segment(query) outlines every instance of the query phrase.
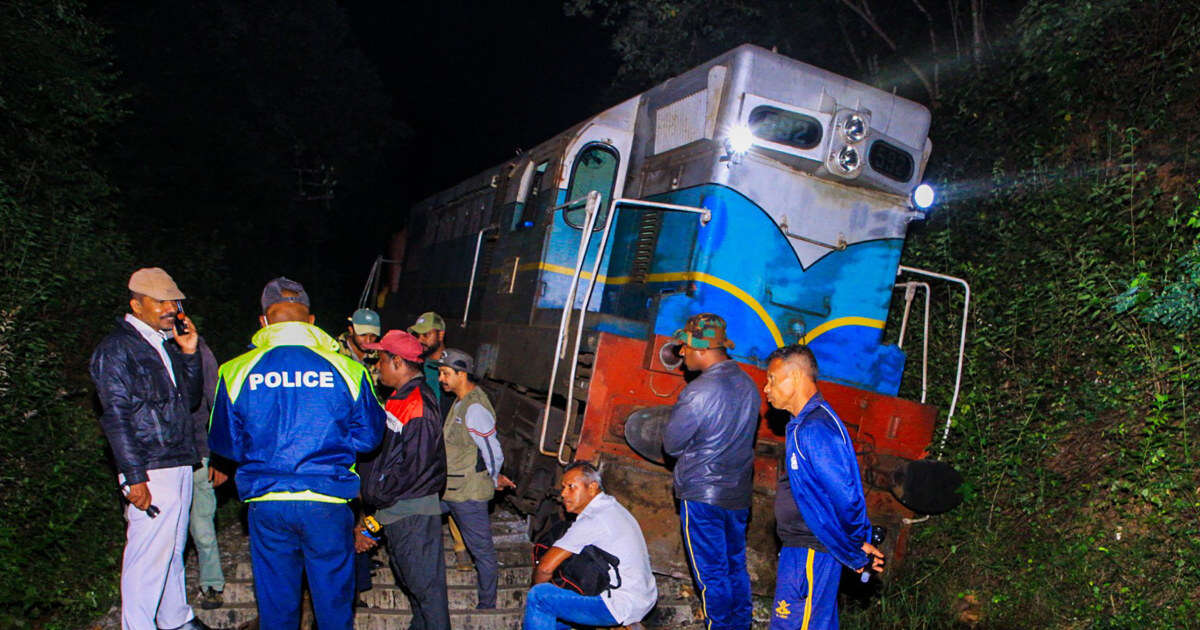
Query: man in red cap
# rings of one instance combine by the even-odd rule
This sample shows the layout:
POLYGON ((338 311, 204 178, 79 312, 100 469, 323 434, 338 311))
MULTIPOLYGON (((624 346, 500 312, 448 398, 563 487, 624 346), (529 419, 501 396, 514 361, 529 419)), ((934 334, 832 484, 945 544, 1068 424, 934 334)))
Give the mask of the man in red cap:
POLYGON ((381 383, 395 390, 386 402, 387 429, 381 446, 371 459, 361 462, 358 469, 363 480, 362 499, 377 508, 375 517, 383 526, 390 558, 401 586, 408 594, 413 615, 411 630, 447 630, 450 626, 442 538, 440 495, 445 488, 447 467, 441 414, 433 391, 426 381, 421 356, 424 349, 414 335, 393 329, 377 343, 364 345, 364 349, 380 351, 379 368, 381 383))

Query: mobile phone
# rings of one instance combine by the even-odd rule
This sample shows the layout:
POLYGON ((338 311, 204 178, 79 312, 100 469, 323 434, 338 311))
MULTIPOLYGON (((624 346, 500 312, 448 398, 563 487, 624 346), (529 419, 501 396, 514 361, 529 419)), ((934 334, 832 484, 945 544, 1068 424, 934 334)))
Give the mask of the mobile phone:
POLYGON ((174 321, 175 331, 176 335, 184 335, 188 333, 188 329, 185 321, 183 317, 185 312, 182 301, 176 299, 175 303, 177 310, 174 321))

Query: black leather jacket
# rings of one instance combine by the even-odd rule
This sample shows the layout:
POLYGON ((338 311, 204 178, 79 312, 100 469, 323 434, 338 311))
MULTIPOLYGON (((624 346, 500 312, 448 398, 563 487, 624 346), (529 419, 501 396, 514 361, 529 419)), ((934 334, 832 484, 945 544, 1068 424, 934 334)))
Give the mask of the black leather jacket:
POLYGON ((664 451, 677 458, 674 470, 674 488, 678 499, 701 502, 729 509, 745 509, 750 507, 753 482, 754 445, 762 400, 754 381, 731 359, 712 366, 685 387, 672 411, 664 433, 664 451))
POLYGON ((388 426, 379 448, 359 461, 358 472, 362 480, 361 494, 364 502, 379 508, 386 508, 394 505, 397 501, 441 494, 446 487, 447 469, 442 417, 435 395, 422 376, 417 376, 395 391, 386 402, 385 407, 388 414, 388 426), (394 421, 404 426, 400 433, 393 426, 394 421))
POLYGON ((157 351, 126 321, 118 320, 118 327, 98 345, 91 356, 90 371, 103 411, 99 421, 112 449, 118 470, 125 475, 125 482, 130 485, 148 481, 147 470, 197 464, 199 460, 194 443, 194 429, 191 411, 198 406, 202 396, 201 364, 199 354, 185 355, 172 341, 165 344, 178 386, 172 382, 157 351))

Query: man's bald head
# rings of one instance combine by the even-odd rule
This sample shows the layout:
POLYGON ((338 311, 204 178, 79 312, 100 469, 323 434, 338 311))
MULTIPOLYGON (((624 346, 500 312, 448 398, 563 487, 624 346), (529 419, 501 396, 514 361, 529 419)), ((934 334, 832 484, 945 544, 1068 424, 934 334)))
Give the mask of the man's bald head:
MULTIPOLYGON (((283 322, 293 322, 298 321, 311 323, 313 319, 308 307, 301 303, 284 301, 271 304, 264 314, 267 324, 273 324, 283 322)), ((285 290, 281 292, 284 297, 298 297, 298 292, 285 290)))

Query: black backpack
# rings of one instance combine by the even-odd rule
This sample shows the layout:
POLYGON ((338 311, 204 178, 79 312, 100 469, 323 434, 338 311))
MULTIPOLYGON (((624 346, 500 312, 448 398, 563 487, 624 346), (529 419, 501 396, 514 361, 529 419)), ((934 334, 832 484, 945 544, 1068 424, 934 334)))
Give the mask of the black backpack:
MULTIPOLYGON (((619 558, 593 545, 587 545, 578 553, 572 555, 560 564, 553 573, 550 582, 556 586, 573 591, 585 596, 595 596, 621 586, 621 580, 618 567, 619 558), (610 567, 617 578, 615 584, 610 581, 609 571, 610 567)), ((534 540, 533 553, 533 560, 535 567, 542 557, 566 532, 570 525, 567 521, 559 520, 546 527, 534 540)))

